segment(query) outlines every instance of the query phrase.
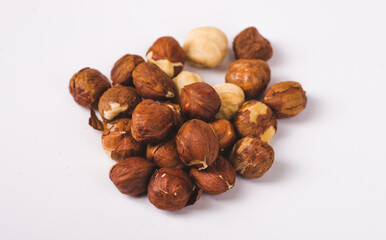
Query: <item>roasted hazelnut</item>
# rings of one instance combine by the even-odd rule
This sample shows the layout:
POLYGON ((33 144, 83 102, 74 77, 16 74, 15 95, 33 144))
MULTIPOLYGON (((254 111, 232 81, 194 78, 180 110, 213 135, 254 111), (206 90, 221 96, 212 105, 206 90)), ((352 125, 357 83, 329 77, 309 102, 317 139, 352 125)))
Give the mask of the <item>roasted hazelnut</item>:
POLYGON ((146 56, 148 61, 154 63, 170 77, 174 77, 175 76, 182 71, 185 61, 185 55, 184 51, 177 41, 173 37, 167 36, 166 37, 162 37, 156 40, 153 44, 149 49, 146 56))
POLYGON ((168 107, 160 104, 150 99, 148 99, 138 104, 133 113, 132 118, 132 122, 131 133, 135 140, 141 143, 156 143, 161 141, 167 138, 173 127, 174 118, 172 110, 168 107))
POLYGON ((226 83, 224 84, 220 84, 213 86, 213 87, 219 96, 221 100, 221 106, 218 112, 215 117, 217 119, 225 119, 229 120, 233 119, 235 115, 243 103, 244 103, 245 99, 244 91, 238 86, 234 84, 230 83, 226 83))
POLYGON ((133 196, 146 192, 149 180, 155 169, 156 165, 150 161, 146 159, 138 157, 131 157, 119 162, 112 167, 110 171, 110 179, 121 193, 133 196))
POLYGON ((205 122, 197 119, 193 119, 184 123, 178 132, 176 138, 177 150, 180 158, 182 162, 191 167, 196 168, 200 170, 205 169, 215 161, 218 155, 219 151, 219 144, 217 136, 211 127, 205 122))
POLYGON ((200 82, 204 82, 199 74, 192 72, 187 71, 183 71, 177 75, 173 80, 176 86, 177 90, 177 97, 179 97, 181 93, 181 89, 185 86, 193 83, 200 82))
POLYGON ((162 168, 155 172, 152 176, 149 182, 148 189, 148 199, 153 205, 159 209, 172 211, 174 210, 178 210, 186 206, 191 198, 195 187, 187 173, 180 169, 176 168, 162 168))
POLYGON ((185 42, 183 47, 187 60, 192 64, 198 67, 207 67, 212 68, 218 66, 222 62, 225 57, 228 50, 228 41, 226 35, 220 30, 216 28, 212 27, 202 27, 190 31, 186 37, 185 42))
POLYGON ((168 107, 172 110, 174 118, 173 124, 176 129, 179 129, 181 125, 185 122, 185 117, 183 113, 182 112, 181 107, 177 104, 170 103, 166 102, 161 102, 160 104, 168 107))
POLYGON ((245 94, 248 99, 255 99, 259 97, 263 92, 266 88, 270 81, 270 69, 268 65, 265 61, 258 59, 239 59, 230 65, 228 72, 226 74, 226 82, 236 84, 244 90, 245 94))
POLYGON ((133 82, 138 92, 143 98, 147 98, 161 101, 164 100, 173 99, 176 94, 176 88, 173 82, 169 76, 156 65, 148 62, 145 62, 140 64, 134 69, 133 74, 133 82))
POLYGON ((306 92, 303 89, 300 83, 291 81, 285 81, 287 82, 282 82, 275 84, 268 88, 264 96, 264 103, 265 103, 272 108, 278 118, 288 118, 294 116, 298 114, 305 109, 307 102, 306 92))
POLYGON ((181 108, 184 114, 191 118, 196 118, 201 119, 205 121, 209 121, 213 119, 219 110, 221 106, 221 101, 219 96, 213 88, 208 84, 203 82, 193 83, 194 84, 187 85, 181 90, 180 103, 181 108))
POLYGON ((133 83, 132 73, 136 66, 144 62, 144 60, 141 56, 129 54, 126 54, 117 61, 114 65, 111 71, 111 76, 112 84, 114 85, 119 84, 127 86, 131 86, 133 83))
POLYGON ((97 70, 89 68, 85 68, 74 74, 70 81, 69 86, 69 90, 75 101, 80 105, 87 108, 91 108, 97 105, 100 97, 110 86, 110 84, 107 78, 97 70))
POLYGON ((155 162, 158 166, 163 167, 174 167, 181 168, 185 167, 185 166, 180 159, 177 150, 176 144, 175 137, 173 137, 169 139, 168 140, 158 144, 149 144, 147 147, 146 158, 155 162))
POLYGON ((272 110, 265 104, 261 102, 255 100, 251 100, 244 103, 238 112, 234 120, 234 124, 237 130, 241 137, 252 136, 260 139, 265 142, 269 142, 276 132, 277 126, 277 122, 276 117, 272 110))
POLYGON ((219 147, 221 151, 222 151, 231 146, 235 141, 237 137, 233 126, 232 123, 227 120, 223 119, 222 119, 209 123, 210 126, 216 134, 218 138, 219 142, 219 147))
POLYGON ((249 179, 262 177, 270 168, 272 166, 274 159, 274 151, 272 147, 266 143, 262 141, 257 138, 251 137, 244 137, 237 142, 234 146, 230 155, 230 161, 241 176, 249 179))
POLYGON ((134 109, 141 101, 141 97, 134 88, 126 86, 120 85, 118 84, 107 90, 101 97, 99 101, 98 108, 101 115, 104 120, 110 121, 117 118, 124 117, 130 117, 134 109))
POLYGON ((233 43, 233 47, 236 59, 261 59, 266 61, 270 59, 273 55, 273 51, 271 45, 269 41, 259 34, 258 30, 254 27, 249 27, 238 34, 235 38, 233 43))

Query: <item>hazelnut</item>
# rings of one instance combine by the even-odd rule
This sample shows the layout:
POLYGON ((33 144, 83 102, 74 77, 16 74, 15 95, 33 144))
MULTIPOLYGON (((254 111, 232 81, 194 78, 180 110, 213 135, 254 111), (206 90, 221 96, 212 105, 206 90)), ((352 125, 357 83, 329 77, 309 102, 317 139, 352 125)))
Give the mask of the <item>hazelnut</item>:
POLYGON ((141 56, 129 54, 126 54, 117 61, 114 65, 111 71, 111 76, 112 84, 114 85, 119 84, 129 86, 131 86, 133 82, 132 73, 136 66, 144 62, 144 60, 141 56))
POLYGON ((146 159, 138 157, 131 157, 119 162, 112 167, 109 174, 110 179, 121 193, 133 196, 146 192, 149 180, 155 169, 156 165, 150 161, 146 159))
POLYGON ((140 64, 134 69, 133 74, 133 82, 139 94, 144 98, 148 98, 156 100, 160 100, 160 101, 174 98, 176 94, 176 88, 171 78, 156 65, 148 62, 145 62, 140 64))
POLYGON ((227 120, 223 119, 222 119, 209 123, 210 126, 216 134, 218 138, 219 142, 219 147, 221 151, 222 151, 231 146, 235 141, 237 136, 233 126, 232 123, 227 120))
POLYGON ((261 102, 255 100, 251 100, 244 103, 238 112, 234 120, 234 124, 237 130, 241 137, 252 136, 260 139, 265 142, 269 142, 276 132, 277 126, 277 122, 276 117, 272 110, 265 104, 261 102))
POLYGON ((124 117, 129 117, 132 113, 137 104, 141 102, 141 97, 134 88, 126 86, 120 85, 118 84, 107 90, 101 97, 99 101, 98 108, 101 115, 104 120, 110 121, 117 118, 124 117))
POLYGON ((69 90, 75 101, 80 105, 87 108, 91 108, 98 104, 99 99, 104 92, 111 86, 107 78, 97 70, 89 68, 85 68, 74 74, 70 81, 69 86, 69 90))
POLYGON ((235 115, 243 103, 244 103, 245 99, 244 91, 238 86, 234 84, 230 83, 226 83, 224 84, 220 84, 213 86, 213 87, 219 96, 221 100, 221 106, 218 113, 216 114, 215 118, 218 119, 225 119, 229 120, 233 119, 235 115))
POLYGON ((305 109, 307 102, 306 92, 303 89, 300 83, 291 81, 285 81, 287 82, 282 82, 275 84, 268 88, 264 96, 264 103, 265 103, 272 108, 278 118, 288 118, 296 115, 305 109))
POLYGON ((170 103, 166 102, 161 102, 160 104, 168 107, 172 110, 174 118, 173 124, 176 129, 179 129, 181 125, 185 122, 185 117, 183 113, 182 112, 181 107, 177 104, 170 103))
POLYGON ((191 180, 187 174, 183 170, 176 168, 162 168, 155 172, 152 176, 149 182, 148 189, 148 198, 151 203, 156 207, 163 210, 178 210, 186 206, 188 202, 191 198, 194 190, 194 186, 191 180))
POLYGON ((244 137, 237 142, 234 146, 230 155, 230 161, 241 176, 251 179, 252 178, 257 178, 261 177, 269 170, 273 163, 274 159, 274 151, 271 146, 257 138, 251 137, 244 137))
POLYGON ((200 171, 196 169, 192 168, 190 171, 190 175, 193 180, 197 186, 205 192, 209 194, 214 194, 212 195, 219 194, 225 192, 233 187, 235 183, 236 173, 235 169, 230 162, 229 162, 223 157, 219 155, 215 162, 205 170, 200 171))
POLYGON ((203 82, 200 82, 187 85, 181 90, 180 103, 181 108, 184 114, 191 118, 196 118, 201 119, 205 121, 209 121, 213 119, 219 110, 221 105, 221 101, 219 96, 213 88, 208 84, 203 82))
POLYGON ((174 118, 172 110, 168 107, 160 104, 150 99, 148 99, 138 104, 133 113, 132 118, 132 122, 131 133, 135 140, 141 143, 155 143, 160 142, 166 138, 169 134, 173 128, 173 124, 174 118))
POLYGON ((261 59, 266 61, 270 59, 273 55, 273 51, 271 45, 269 41, 259 34, 258 30, 254 27, 249 27, 238 34, 235 38, 233 43, 233 47, 236 59, 261 59))
POLYGON ((173 80, 176 86, 177 90, 177 97, 179 97, 181 93, 181 89, 185 86, 193 83, 200 82, 204 82, 199 74, 192 72, 187 71, 183 71, 177 75, 173 80))
POLYGON ((182 162, 191 167, 197 168, 200 170, 205 169, 215 161, 218 155, 219 151, 219 146, 218 139, 212 128, 205 122, 197 119, 193 119, 184 123, 178 132, 176 138, 177 150, 180 158, 182 162))
POLYGON ((173 37, 167 36, 166 37, 162 37, 156 40, 153 44, 149 49, 146 56, 148 61, 154 63, 170 77, 174 77, 175 76, 182 71, 185 61, 185 54, 182 48, 176 40, 173 37))
POLYGON ((228 72, 226 74, 226 82, 236 84, 244 90, 245 94, 248 99, 255 99, 259 97, 263 92, 266 88, 270 81, 270 69, 268 65, 265 61, 258 59, 239 59, 230 65, 228 72))
POLYGON ((177 150, 176 144, 175 137, 173 137, 159 144, 149 144, 147 147, 146 158, 155 162, 158 166, 163 167, 174 167, 181 168, 185 167, 185 166, 180 159, 177 150))
POLYGON ((225 57, 228 50, 228 43, 226 35, 220 30, 216 28, 212 27, 202 27, 190 31, 186 37, 185 42, 183 47, 187 60, 192 64, 198 67, 208 67, 212 68, 218 66, 222 62, 225 57))

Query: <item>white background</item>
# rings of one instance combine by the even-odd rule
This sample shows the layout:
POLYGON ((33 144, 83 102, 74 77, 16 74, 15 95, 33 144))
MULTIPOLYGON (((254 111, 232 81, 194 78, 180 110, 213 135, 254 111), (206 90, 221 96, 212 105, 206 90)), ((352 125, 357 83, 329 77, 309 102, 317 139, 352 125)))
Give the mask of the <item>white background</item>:
MULTIPOLYGON (((385 116, 386 64, 385 1, 241 1, 91 1, 0 1, 0 239, 195 239, 386 239, 386 191, 385 116), (263 178, 254 180, 237 179, 235 187, 227 193, 217 196, 204 195, 197 204, 177 212, 164 212, 153 207, 145 197, 135 198, 120 194, 108 178, 109 169, 114 163, 103 151, 100 141, 101 133, 88 127, 89 112, 76 104, 68 91, 69 78, 80 69, 88 66, 98 69, 108 77, 115 61, 126 53, 135 53, 144 56, 149 46, 160 36, 173 35, 182 45, 186 35, 190 30, 202 26, 214 26, 223 30, 229 38, 230 47, 235 35, 248 26, 255 26, 273 43, 274 57, 268 62, 272 71, 271 84, 287 80, 300 81, 307 92, 309 102, 306 110, 294 119, 280 120, 277 134, 271 143, 276 152, 275 164, 263 178)), ((224 63, 216 69, 196 69, 189 66, 185 68, 200 73, 209 84, 224 83, 225 71, 233 59, 231 50, 224 63)))

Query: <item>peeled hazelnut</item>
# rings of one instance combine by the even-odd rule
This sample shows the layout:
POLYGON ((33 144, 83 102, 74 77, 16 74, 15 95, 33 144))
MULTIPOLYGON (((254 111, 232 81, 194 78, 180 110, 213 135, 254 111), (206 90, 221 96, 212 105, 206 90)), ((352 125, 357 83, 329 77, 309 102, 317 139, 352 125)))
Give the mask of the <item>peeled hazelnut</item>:
POLYGON ((181 168, 185 167, 185 166, 180 159, 177 150, 176 144, 175 137, 173 137, 168 140, 163 142, 159 144, 149 144, 147 147, 146 158, 155 162, 158 166, 163 167, 174 167, 181 168))
POLYGON ((169 134, 173 128, 174 117, 172 110, 168 107, 160 104, 150 99, 148 99, 138 104, 133 113, 132 118, 132 122, 131 133, 135 140, 141 143, 156 143, 166 139, 169 134))
POLYGON ((251 136, 258 138, 265 142, 269 142, 276 132, 277 126, 277 122, 276 117, 272 110, 265 104, 261 102, 255 100, 251 100, 244 103, 238 112, 234 120, 234 124, 238 132, 242 137, 251 136))
POLYGON ((252 137, 244 137, 237 142, 234 146, 230 155, 230 161, 241 176, 251 179, 252 178, 257 178, 261 177, 269 170, 273 163, 274 159, 274 151, 271 146, 256 138, 252 137))
POLYGON ((149 160, 138 157, 131 157, 119 162, 112 167, 110 171, 110 179, 121 193, 133 196, 146 192, 149 180, 155 169, 156 165, 149 160))
POLYGON ((144 62, 144 60, 141 56, 129 54, 126 54, 117 61, 114 65, 111 71, 111 76, 112 84, 114 85, 119 84, 129 86, 131 86, 133 81, 132 77, 132 73, 136 66, 144 62))
POLYGON ((185 61, 185 54, 182 48, 176 40, 173 37, 167 36, 166 37, 162 37, 156 40, 153 44, 149 49, 146 56, 148 61, 153 63, 157 65, 161 69, 170 77, 174 77, 175 76, 182 71, 185 61))
POLYGON ((104 92, 111 86, 107 78, 97 70, 89 68, 85 68, 74 74, 70 81, 69 86, 69 90, 75 101, 80 105, 87 108, 91 108, 98 104, 99 99, 104 92))
POLYGON ((223 119, 222 119, 209 123, 210 126, 216 134, 218 138, 219 142, 219 147, 221 151, 222 151, 231 146, 235 141, 237 136, 233 126, 232 123, 227 120, 223 119))
POLYGON ((177 75, 173 80, 176 86, 178 95, 177 96, 179 97, 181 93, 181 89, 185 86, 193 83, 200 82, 204 82, 199 74, 192 72, 187 71, 183 71, 177 75))
POLYGON ((238 86, 234 84, 230 83, 226 83, 224 84, 220 84, 213 86, 213 87, 219 96, 221 100, 221 106, 219 111, 214 118, 219 119, 223 119, 232 120, 235 115, 243 103, 244 103, 245 99, 244 91, 238 86))
POLYGON ((305 109, 307 102, 306 92, 303 89, 300 83, 291 81, 285 81, 287 82, 282 82, 275 84, 268 88, 264 96, 264 103, 270 106, 275 113, 278 118, 288 118, 296 115, 305 109))
POLYGON ((226 75, 226 82, 236 84, 244 90, 245 94, 248 99, 255 99, 261 95, 266 88, 270 81, 270 77, 271 73, 268 65, 265 61, 258 59, 239 59, 230 65, 229 69, 226 75))
POLYGON ((266 61, 272 57, 273 51, 271 45, 269 41, 259 34, 258 30, 254 27, 249 27, 238 34, 235 38, 233 43, 233 47, 236 59, 261 59, 266 61))
POLYGON ((208 67, 212 68, 218 66, 222 62, 226 55, 228 48, 228 43, 226 35, 220 30, 216 28, 212 27, 203 27, 192 30, 186 37, 185 42, 183 48, 188 61, 192 64, 199 67, 208 67))
POLYGON ((177 150, 180 158, 182 162, 191 167, 196 168, 200 170, 205 169, 215 161, 218 155, 219 151, 219 146, 218 139, 212 128, 205 122, 197 119, 193 119, 183 124, 183 125, 179 130, 176 137, 177 150))
POLYGON ((201 119, 205 121, 209 121, 213 119, 219 110, 221 105, 221 101, 219 96, 213 88, 208 84, 203 82, 193 83, 194 84, 187 85, 181 90, 180 103, 181 108, 184 114, 191 118, 196 118, 201 119))
POLYGON ((177 104, 170 103, 166 102, 162 102, 159 104, 166 106, 170 108, 173 112, 174 119, 173 124, 176 129, 179 129, 181 125, 185 122, 185 117, 183 113, 182 112, 181 107, 177 104))

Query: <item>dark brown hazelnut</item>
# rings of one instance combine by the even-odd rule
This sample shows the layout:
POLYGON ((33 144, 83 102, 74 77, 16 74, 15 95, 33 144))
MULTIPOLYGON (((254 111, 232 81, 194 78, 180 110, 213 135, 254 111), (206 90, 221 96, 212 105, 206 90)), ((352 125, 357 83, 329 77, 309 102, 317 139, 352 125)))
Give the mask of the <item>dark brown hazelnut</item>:
POLYGON ((173 112, 174 119, 173 124, 176 129, 179 129, 181 126, 185 121, 185 117, 183 113, 182 112, 181 107, 177 104, 170 103, 166 102, 162 102, 159 104, 169 107, 173 112))
POLYGON ((149 144, 147 147, 146 158, 155 162, 158 166, 163 167, 171 167, 184 168, 185 166, 182 161, 181 161, 177 152, 175 137, 173 137, 169 139, 168 140, 158 144, 149 144))
POLYGON ((129 54, 126 54, 117 61, 114 65, 111 71, 111 76, 112 84, 114 85, 119 84, 127 86, 132 86, 133 82, 132 73, 136 66, 144 62, 144 60, 141 56, 129 54))
POLYGON ((222 151, 231 146, 236 140, 237 136, 233 126, 232 123, 227 120, 223 119, 220 119, 213 122, 209 123, 210 126, 216 134, 218 138, 219 142, 219 147, 221 151, 222 151))

